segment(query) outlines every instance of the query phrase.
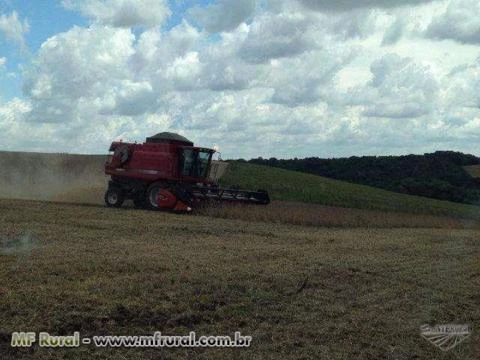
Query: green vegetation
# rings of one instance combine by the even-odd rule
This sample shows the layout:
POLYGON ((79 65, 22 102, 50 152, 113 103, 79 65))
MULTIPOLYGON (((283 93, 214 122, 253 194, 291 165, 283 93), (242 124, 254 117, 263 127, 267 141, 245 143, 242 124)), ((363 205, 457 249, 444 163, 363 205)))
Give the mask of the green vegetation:
POLYGON ((474 156, 452 151, 438 151, 434 153, 419 155, 393 156, 370 156, 329 159, 313 158, 280 160, 275 158, 265 159, 260 158, 249 160, 250 163, 272 166, 286 169, 310 173, 336 179, 377 187, 396 192, 445 200, 470 204, 480 204, 480 184, 470 176, 464 167, 480 164, 480 159, 474 156))
POLYGON ((474 178, 480 178, 480 165, 472 165, 470 166, 465 166, 464 168, 467 173, 474 178))
POLYGON ((314 175, 265 166, 236 162, 231 162, 226 172, 222 178, 221 183, 228 186, 235 185, 248 189, 266 189, 273 200, 284 200, 353 208, 423 214, 427 214, 474 218, 480 217, 480 207, 401 194, 367 186, 349 183, 314 175))

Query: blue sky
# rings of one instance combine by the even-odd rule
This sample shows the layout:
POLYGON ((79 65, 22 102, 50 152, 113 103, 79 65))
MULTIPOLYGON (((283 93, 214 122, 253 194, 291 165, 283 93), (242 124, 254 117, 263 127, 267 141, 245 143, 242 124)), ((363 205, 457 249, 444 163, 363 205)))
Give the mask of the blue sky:
POLYGON ((226 157, 281 157, 373 155, 420 153, 438 150, 457 150, 480 155, 476 145, 480 139, 480 20, 480 1, 472 0, 345 0, 341 2, 301 0, 90 0, 26 1, 0 0, 0 150, 60 151, 90 153, 103 153, 113 139, 140 140, 161 131, 179 132, 203 146, 218 146, 226 157))
POLYGON ((0 14, 10 14, 15 11, 21 19, 27 19, 30 29, 25 36, 26 43, 28 47, 28 52, 26 53, 19 49, 17 45, 0 36, 0 57, 5 57, 8 59, 6 66, 0 77, 0 86, 3 90, 1 95, 7 100, 17 96, 21 96, 22 89, 21 64, 28 64, 31 60, 31 54, 38 50, 42 43, 48 38, 60 32, 66 31, 75 25, 84 26, 88 21, 77 13, 65 10, 58 1, 36 1, 20 0, 10 1, 4 0, 0 2, 0 14), (9 77, 7 73, 11 74, 9 77), (14 78, 12 74, 16 75, 14 78))
MULTIPOLYGON (((25 37, 29 52, 25 53, 20 50, 16 44, 13 44, 4 38, 0 37, 0 57, 7 57, 8 61, 4 70, 0 75, 0 86, 3 90, 1 95, 6 101, 22 95, 22 81, 20 64, 28 64, 31 59, 31 54, 36 52, 43 42, 50 37, 56 34, 67 31, 74 26, 87 26, 89 22, 88 18, 83 16, 77 12, 66 9, 62 6, 61 1, 51 0, 40 0, 36 1, 22 0, 0 0, 0 14, 9 14, 13 12, 17 12, 21 19, 27 19, 30 29, 26 34, 25 37), (10 76, 6 75, 10 72, 10 76), (12 74, 16 75, 14 78, 12 74)), ((169 29, 180 23, 185 15, 185 11, 194 5, 199 6, 205 6, 209 4, 210 0, 203 0, 199 1, 191 0, 169 0, 169 6, 172 13, 168 20, 164 25, 164 28, 169 29)))
POLYGON ((19 14, 21 18, 27 18, 30 25, 30 30, 26 36, 27 42, 33 52, 49 37, 61 32, 66 31, 74 25, 84 26, 88 21, 77 13, 65 9, 59 1, 48 1, 42 0, 38 1, 18 0, 14 1, 4 1, 1 8, 3 13, 8 13, 15 11, 19 14))

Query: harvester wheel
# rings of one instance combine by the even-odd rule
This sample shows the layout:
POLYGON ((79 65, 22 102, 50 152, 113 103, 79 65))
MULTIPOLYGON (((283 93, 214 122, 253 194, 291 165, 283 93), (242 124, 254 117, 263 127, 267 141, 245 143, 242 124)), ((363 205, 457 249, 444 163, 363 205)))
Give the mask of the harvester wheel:
POLYGON ((124 201, 125 197, 124 193, 123 192, 120 188, 116 187, 109 187, 105 194, 104 198, 105 202, 108 207, 121 207, 124 201))
POLYGON ((159 206, 158 199, 161 191, 163 190, 167 190, 167 185, 161 182, 155 182, 149 186, 146 192, 145 201, 147 207, 152 210, 160 210, 164 207, 159 206))

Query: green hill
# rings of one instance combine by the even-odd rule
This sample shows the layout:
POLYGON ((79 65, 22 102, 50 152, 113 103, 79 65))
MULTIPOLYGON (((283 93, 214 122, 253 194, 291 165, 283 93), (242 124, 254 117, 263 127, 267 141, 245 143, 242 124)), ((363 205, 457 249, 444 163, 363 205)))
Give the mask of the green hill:
MULTIPOLYGON (((264 189, 269 191, 272 200, 284 200, 351 208, 423 214, 444 215, 465 218, 480 218, 480 207, 402 194, 368 186, 350 183, 310 174, 267 166, 236 162, 231 162, 221 180, 222 185, 237 185, 247 189, 264 189)), ((103 204, 103 197, 106 179, 103 172, 103 163, 106 156, 91 155, 53 154, 0 152, 0 166, 3 170, 0 175, 0 197, 48 200, 103 204)))
POLYGON ((259 165, 236 162, 231 162, 221 180, 221 184, 227 186, 236 185, 248 189, 264 189, 268 191, 272 200, 285 200, 361 209, 453 216, 458 217, 476 218, 480 217, 480 207, 421 197, 414 196, 392 192, 368 186, 344 182, 315 175, 259 165))
POLYGON ((324 159, 315 157, 300 159, 280 159, 272 158, 268 159, 258 158, 247 162, 254 164, 271 166, 289 170, 299 171, 343 181, 376 187, 400 193, 474 205, 480 204, 480 184, 466 171, 465 167, 479 166, 480 158, 473 155, 450 151, 438 151, 421 155, 385 156, 368 156, 324 159))

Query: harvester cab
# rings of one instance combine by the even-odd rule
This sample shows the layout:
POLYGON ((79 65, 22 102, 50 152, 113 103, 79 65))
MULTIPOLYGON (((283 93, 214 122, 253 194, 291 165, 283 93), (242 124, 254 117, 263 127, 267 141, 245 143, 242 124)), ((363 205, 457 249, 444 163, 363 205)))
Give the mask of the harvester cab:
POLYGON ((161 209, 188 212, 198 204, 207 201, 218 201, 241 202, 257 204, 269 204, 269 197, 267 191, 249 191, 219 187, 216 181, 209 177, 212 164, 213 149, 195 147, 193 142, 178 134, 164 132, 148 138, 143 144, 119 142, 113 142, 109 149, 111 153, 105 165, 105 174, 111 177, 105 196, 106 205, 110 207, 120 207, 126 199, 132 199, 136 207, 157 210, 161 209))
POLYGON ((212 159, 212 156, 215 151, 211 149, 188 147, 179 147, 179 153, 180 165, 179 172, 180 176, 185 179, 189 179, 193 181, 204 181, 207 179, 212 159))

